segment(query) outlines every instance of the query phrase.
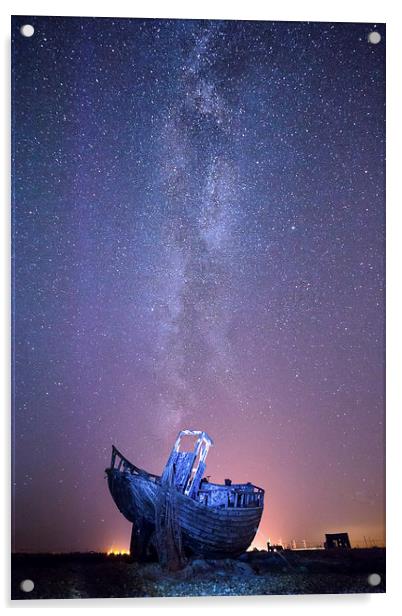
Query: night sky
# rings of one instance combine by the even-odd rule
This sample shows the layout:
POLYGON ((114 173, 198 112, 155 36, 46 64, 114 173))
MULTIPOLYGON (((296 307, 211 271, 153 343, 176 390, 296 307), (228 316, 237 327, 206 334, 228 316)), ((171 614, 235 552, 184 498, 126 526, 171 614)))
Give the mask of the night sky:
POLYGON ((113 443, 137 465, 160 474, 179 428, 206 430, 215 441, 206 464, 212 481, 250 481, 266 489, 265 513, 254 545, 263 546, 267 540, 322 542, 324 532, 349 531, 353 543, 384 539, 384 169, 385 28, 381 25, 355 24, 19 17, 12 20, 13 54, 13 223, 14 319, 13 404, 14 410, 13 549, 20 551, 104 550, 129 547, 130 525, 117 510, 108 491, 105 476, 113 443), (34 24, 35 36, 25 39, 18 31, 23 23, 34 24), (375 28, 384 37, 378 45, 369 44, 366 35, 375 28))

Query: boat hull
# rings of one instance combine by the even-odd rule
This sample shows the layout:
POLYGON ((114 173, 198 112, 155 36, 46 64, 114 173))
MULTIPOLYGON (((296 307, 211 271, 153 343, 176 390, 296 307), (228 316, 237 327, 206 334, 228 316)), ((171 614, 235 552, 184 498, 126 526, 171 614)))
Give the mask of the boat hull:
MULTIPOLYGON (((258 528, 262 513, 262 507, 232 508, 223 508, 207 506, 196 501, 176 491, 175 496, 177 516, 185 552, 190 555, 206 558, 219 558, 236 557, 246 550, 253 540, 258 528)), ((121 513, 133 524, 133 528, 141 529, 151 545, 155 527, 156 505, 163 489, 159 483, 145 476, 137 475, 115 469, 107 470, 109 490, 116 504, 121 513)))

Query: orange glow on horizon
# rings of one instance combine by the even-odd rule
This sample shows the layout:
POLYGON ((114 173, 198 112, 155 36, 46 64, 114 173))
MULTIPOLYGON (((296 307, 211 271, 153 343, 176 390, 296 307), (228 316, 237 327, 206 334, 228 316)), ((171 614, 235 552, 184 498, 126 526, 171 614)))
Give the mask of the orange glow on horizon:
POLYGON ((107 551, 107 555, 110 556, 111 556, 130 555, 130 551, 125 549, 118 549, 112 548, 107 551))

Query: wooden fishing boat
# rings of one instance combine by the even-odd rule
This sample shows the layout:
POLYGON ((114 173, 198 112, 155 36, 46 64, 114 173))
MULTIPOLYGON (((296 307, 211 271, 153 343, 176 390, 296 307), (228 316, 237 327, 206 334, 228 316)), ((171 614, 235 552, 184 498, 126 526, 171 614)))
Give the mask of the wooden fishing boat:
POLYGON ((237 557, 249 547, 257 531, 263 510, 264 490, 250 483, 236 484, 227 479, 224 484, 211 483, 204 475, 206 457, 213 440, 205 433, 200 431, 182 430, 178 436, 162 475, 158 476, 136 467, 113 446, 110 468, 106 469, 110 492, 119 510, 133 525, 130 553, 137 560, 146 560, 158 555, 157 543, 158 534, 169 526, 184 554, 206 558, 237 557), (180 447, 182 438, 191 436, 196 439, 193 451, 182 451, 180 447))

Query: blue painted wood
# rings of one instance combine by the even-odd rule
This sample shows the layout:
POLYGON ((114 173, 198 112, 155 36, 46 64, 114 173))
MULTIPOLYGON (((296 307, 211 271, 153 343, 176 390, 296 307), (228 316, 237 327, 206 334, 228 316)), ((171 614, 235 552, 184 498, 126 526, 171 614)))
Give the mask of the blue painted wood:
POLYGON ((249 547, 257 531, 264 507, 264 490, 250 483, 237 484, 227 480, 224 485, 212 483, 203 477, 206 467, 205 459, 212 441, 205 432, 186 431, 180 432, 161 477, 136 467, 113 446, 110 468, 106 469, 109 489, 116 504, 123 515, 134 525, 132 545, 139 558, 144 559, 157 550, 155 543, 157 521, 164 521, 174 511, 175 521, 186 553, 206 557, 220 558, 239 555, 249 547), (190 434, 197 438, 193 452, 180 452, 181 436, 190 434), (174 509, 164 512, 164 507, 168 507, 170 503, 174 503, 174 509))

